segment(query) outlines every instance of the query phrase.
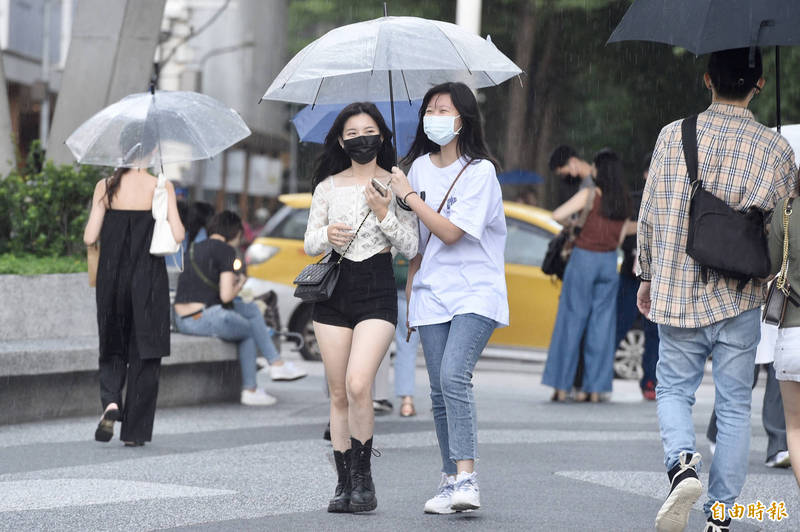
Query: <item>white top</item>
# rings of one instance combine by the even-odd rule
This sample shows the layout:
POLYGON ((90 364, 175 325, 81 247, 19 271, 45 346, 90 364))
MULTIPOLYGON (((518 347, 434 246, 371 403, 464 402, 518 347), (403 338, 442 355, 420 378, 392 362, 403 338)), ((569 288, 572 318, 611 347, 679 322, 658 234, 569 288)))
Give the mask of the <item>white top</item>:
MULTIPOLYGON (((441 214, 466 233, 454 244, 446 245, 434 234, 425 248, 429 233, 425 224, 419 223, 419 247, 423 256, 420 268, 413 278, 411 299, 409 303, 409 322, 412 327, 449 322, 458 314, 473 313, 493 319, 501 326, 509 325, 509 314, 504 267, 504 253, 507 232, 501 190, 493 164, 487 160, 476 160, 465 170, 449 195, 441 214)), ((425 191, 425 201, 434 211, 438 208, 453 181, 466 162, 463 158, 444 168, 438 168, 431 162, 429 154, 414 160, 407 176, 414 191, 425 191)))
MULTIPOLYGON (((334 248, 339 254, 345 253, 346 246, 340 248, 332 245, 328 240, 327 229, 329 224, 342 223, 349 225, 354 233, 371 208, 367 205, 363 185, 335 185, 333 177, 329 177, 319 184, 314 191, 304 241, 305 252, 313 257, 334 248)), ((370 213, 345 256, 349 260, 360 262, 391 246, 411 260, 416 254, 418 246, 417 218, 415 214, 396 207, 396 202, 392 200, 383 221, 379 222, 374 213, 370 213)))

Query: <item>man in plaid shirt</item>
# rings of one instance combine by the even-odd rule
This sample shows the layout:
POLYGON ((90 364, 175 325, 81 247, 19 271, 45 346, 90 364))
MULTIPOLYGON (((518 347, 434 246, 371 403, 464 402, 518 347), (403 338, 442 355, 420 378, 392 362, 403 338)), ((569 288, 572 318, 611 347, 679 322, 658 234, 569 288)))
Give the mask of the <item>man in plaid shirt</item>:
MULTIPOLYGON (((703 282, 700 266, 686 254, 690 199, 689 179, 682 148, 681 120, 663 127, 655 147, 639 215, 638 235, 641 284, 636 301, 641 312, 659 325, 660 345, 657 373, 657 411, 671 490, 655 521, 659 532, 685 530, 690 509, 703 490, 697 474, 700 455, 696 452, 692 407, 708 356, 713 353, 713 375, 717 394, 716 409, 719 431, 715 456, 709 474, 708 501, 704 504, 708 532, 727 532, 731 520, 719 521, 711 517, 711 506, 717 501, 731 506, 739 495, 746 476, 749 452, 751 390, 756 349, 760 335, 760 308, 765 298, 765 282, 756 278, 738 291, 738 280, 721 277, 711 269, 703 282)), ((757 122, 746 107, 763 86, 761 55, 757 49, 751 68, 750 51, 746 48, 712 53, 704 79, 712 94, 712 105, 698 116, 697 133, 699 176, 704 188, 739 212, 753 206, 770 212, 778 201, 796 191, 797 173, 792 149, 784 138, 757 122)))

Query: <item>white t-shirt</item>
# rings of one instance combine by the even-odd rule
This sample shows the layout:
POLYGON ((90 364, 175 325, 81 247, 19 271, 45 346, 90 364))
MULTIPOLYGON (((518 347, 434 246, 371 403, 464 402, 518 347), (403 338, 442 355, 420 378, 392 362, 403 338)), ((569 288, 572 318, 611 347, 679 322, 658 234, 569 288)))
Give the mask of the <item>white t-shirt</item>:
MULTIPOLYGON (((419 251, 423 256, 420 268, 413 279, 411 300, 409 304, 409 321, 411 326, 428 325, 449 322, 458 314, 474 313, 492 319, 502 326, 509 325, 509 315, 504 266, 505 241, 507 232, 501 190, 493 164, 487 160, 475 160, 463 173, 449 195, 441 214, 466 233, 454 244, 446 245, 434 234, 427 243, 429 232, 426 226, 420 222, 419 251)), ((453 181, 466 163, 464 157, 444 168, 435 167, 427 153, 414 161, 408 175, 411 186, 417 192, 424 191, 426 204, 436 211, 453 181)))

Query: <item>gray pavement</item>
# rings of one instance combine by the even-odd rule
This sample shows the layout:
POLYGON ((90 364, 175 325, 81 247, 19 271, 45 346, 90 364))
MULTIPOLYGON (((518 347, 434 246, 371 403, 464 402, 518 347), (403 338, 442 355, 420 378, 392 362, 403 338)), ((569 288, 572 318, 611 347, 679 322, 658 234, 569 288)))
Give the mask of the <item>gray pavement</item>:
MULTIPOLYGON (((653 520, 667 490, 654 403, 642 401, 636 382, 615 380, 611 402, 596 404, 553 404, 548 401, 550 390, 540 385, 542 362, 485 359, 479 362, 474 385, 479 408, 480 461, 478 465, 483 506, 479 511, 447 516, 423 515, 423 502, 434 493, 439 477, 439 456, 434 436, 424 367, 417 368, 417 418, 403 419, 394 414, 377 418, 375 444, 383 454, 372 462, 379 503, 377 511, 359 515, 331 515, 324 512, 335 483, 329 444, 320 438, 328 416, 320 364, 306 363, 311 376, 295 383, 270 383, 267 376, 260 376, 265 387, 281 401, 272 408, 248 408, 233 404, 164 409, 157 411, 154 441, 143 448, 124 448, 117 438, 107 445, 92 441, 97 417, 73 418, 0 427, 0 530, 279 530, 399 530, 466 529, 470 530, 621 531, 653 530, 653 520)), ((800 530, 800 498, 791 472, 764 467, 766 440, 759 417, 763 388, 759 385, 754 395, 753 433, 748 477, 740 503, 784 501, 789 517, 779 521, 735 520, 733 531, 800 530)), ((695 414, 699 451, 709 457, 704 431, 713 404, 713 387, 708 374, 699 391, 695 414)), ((702 530, 704 517, 697 504, 687 530, 702 530)))

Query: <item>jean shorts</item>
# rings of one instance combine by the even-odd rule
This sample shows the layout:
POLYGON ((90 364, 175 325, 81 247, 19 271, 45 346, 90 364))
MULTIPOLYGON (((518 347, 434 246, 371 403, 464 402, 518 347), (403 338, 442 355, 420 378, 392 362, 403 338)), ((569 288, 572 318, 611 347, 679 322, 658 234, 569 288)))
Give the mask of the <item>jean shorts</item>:
MULTIPOLYGON (((315 303, 312 313, 312 321, 324 324, 350 328, 354 328, 359 322, 369 319, 380 319, 397 325, 397 293, 392 266, 391 253, 377 253, 364 261, 358 262, 342 259, 339 278, 331 298, 326 301, 315 303)), ((334 251, 330 259, 335 262, 341 256, 334 251)))

